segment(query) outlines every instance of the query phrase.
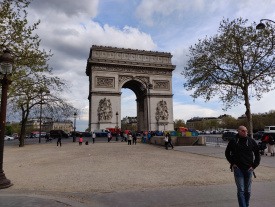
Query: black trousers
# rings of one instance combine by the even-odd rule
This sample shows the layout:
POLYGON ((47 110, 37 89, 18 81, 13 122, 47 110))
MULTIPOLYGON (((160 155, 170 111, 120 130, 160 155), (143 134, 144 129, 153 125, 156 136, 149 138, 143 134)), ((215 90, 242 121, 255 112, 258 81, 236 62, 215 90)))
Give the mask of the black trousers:
POLYGON ((168 141, 168 146, 170 144, 173 150, 173 146, 171 141, 168 141))

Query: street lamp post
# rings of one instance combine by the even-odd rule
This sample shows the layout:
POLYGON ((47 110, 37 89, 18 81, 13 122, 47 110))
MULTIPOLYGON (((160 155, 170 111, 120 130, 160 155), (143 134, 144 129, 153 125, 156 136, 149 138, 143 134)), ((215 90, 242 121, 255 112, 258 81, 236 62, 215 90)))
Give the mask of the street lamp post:
POLYGON ((116 141, 118 141, 118 117, 119 113, 117 111, 116 113, 116 141))
POLYGON ((73 141, 74 143, 76 140, 76 130, 75 132, 76 128, 76 122, 77 114, 75 111, 74 116, 74 128, 73 141))
POLYGON ((265 27, 266 27, 264 23, 261 22, 264 21, 268 21, 274 23, 275 23, 273 20, 267 19, 261 19, 260 22, 256 27, 256 29, 265 29, 265 27))
POLYGON ((7 179, 4 173, 3 168, 3 158, 4 146, 5 126, 6 119, 7 99, 7 93, 8 87, 11 83, 12 82, 8 79, 7 75, 10 75, 12 72, 12 68, 14 61, 10 54, 10 50, 5 50, 3 55, 0 58, 0 73, 4 75, 3 79, 1 80, 2 86, 1 108, 0 123, 0 189, 7 188, 13 185, 9 179, 7 179))
POLYGON ((39 91, 39 92, 41 96, 40 101, 41 101, 40 104, 40 121, 39 136, 39 143, 41 143, 41 133, 42 119, 42 111, 43 97, 43 92, 45 92, 47 94, 51 93, 47 90, 45 91, 41 88, 39 91))

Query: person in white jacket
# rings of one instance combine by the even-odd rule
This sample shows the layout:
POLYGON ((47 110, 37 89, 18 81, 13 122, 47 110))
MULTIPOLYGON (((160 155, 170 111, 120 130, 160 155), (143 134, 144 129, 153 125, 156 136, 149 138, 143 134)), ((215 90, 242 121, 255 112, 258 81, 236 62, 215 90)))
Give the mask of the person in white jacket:
POLYGON ((128 133, 128 145, 131 145, 132 138, 132 134, 130 133, 128 133))
POLYGON ((96 135, 94 131, 92 135, 93 145, 95 142, 96 135))

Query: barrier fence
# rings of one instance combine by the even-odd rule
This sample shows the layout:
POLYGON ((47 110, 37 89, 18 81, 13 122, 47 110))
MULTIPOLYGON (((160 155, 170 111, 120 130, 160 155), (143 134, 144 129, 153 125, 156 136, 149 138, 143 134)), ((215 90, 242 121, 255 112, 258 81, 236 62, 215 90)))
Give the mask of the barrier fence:
POLYGON ((228 141, 224 141, 220 136, 205 136, 206 138, 206 144, 209 144, 219 146, 226 146, 228 143, 228 141))

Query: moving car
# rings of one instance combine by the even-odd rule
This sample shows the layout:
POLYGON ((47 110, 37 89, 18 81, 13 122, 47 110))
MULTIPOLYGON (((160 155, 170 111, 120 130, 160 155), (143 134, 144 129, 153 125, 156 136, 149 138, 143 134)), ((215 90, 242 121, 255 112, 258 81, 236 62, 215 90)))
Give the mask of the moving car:
POLYGON ((230 141, 233 137, 234 139, 235 135, 239 132, 235 131, 225 131, 222 135, 222 139, 225 141, 230 141))
POLYGON ((261 139, 263 135, 265 132, 263 131, 259 131, 255 133, 253 133, 253 138, 257 140, 261 139))
POLYGON ((55 138, 57 138, 61 135, 57 132, 61 131, 59 132, 62 134, 62 138, 68 138, 69 137, 67 133, 62 130, 51 130, 50 133, 50 137, 55 138))
POLYGON ((14 140, 14 137, 5 135, 4 140, 9 140, 7 141, 14 140))

